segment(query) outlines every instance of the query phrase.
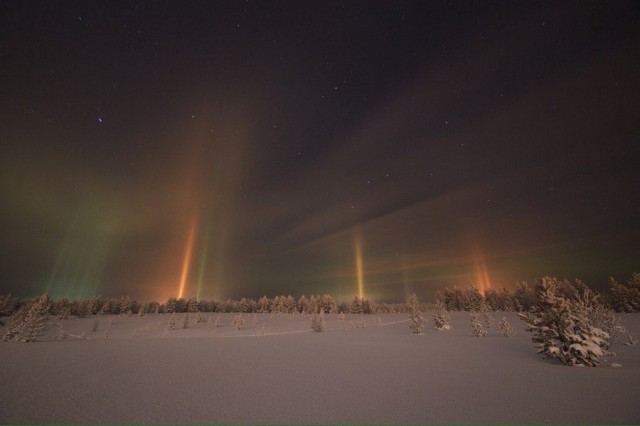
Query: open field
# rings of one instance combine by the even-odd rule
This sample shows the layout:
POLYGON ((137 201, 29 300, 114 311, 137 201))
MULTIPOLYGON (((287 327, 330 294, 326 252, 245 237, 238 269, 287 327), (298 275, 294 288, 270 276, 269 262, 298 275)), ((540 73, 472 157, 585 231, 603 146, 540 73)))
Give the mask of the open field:
MULTIPOLYGON (((234 314, 222 314, 223 327, 210 327, 210 322, 196 324, 194 314, 189 329, 182 328, 184 314, 177 314, 176 329, 165 334, 170 314, 123 317, 100 317, 98 330, 93 332, 94 317, 61 321, 66 332, 88 338, 55 340, 57 327, 52 327, 39 343, 0 343, 2 397, 0 401, 0 423, 640 423, 640 346, 613 345, 617 356, 597 368, 571 368, 541 359, 536 353, 529 335, 514 313, 505 314, 518 333, 512 338, 503 337, 494 325, 486 339, 469 336, 469 314, 453 312, 453 329, 445 333, 434 330, 428 315, 424 335, 411 335, 405 315, 394 314, 382 315, 380 324, 373 315, 366 316, 366 328, 352 327, 359 316, 350 315, 343 321, 336 315, 326 315, 326 332, 310 333, 308 317, 264 314, 245 315, 246 329, 238 331, 232 325, 234 314), (611 367, 610 362, 622 364, 620 368, 611 367)), ((623 322, 632 336, 640 336, 640 314, 622 314, 623 322)), ((211 321, 217 314, 202 314, 211 321)), ((493 313, 497 321, 503 313, 493 313)))

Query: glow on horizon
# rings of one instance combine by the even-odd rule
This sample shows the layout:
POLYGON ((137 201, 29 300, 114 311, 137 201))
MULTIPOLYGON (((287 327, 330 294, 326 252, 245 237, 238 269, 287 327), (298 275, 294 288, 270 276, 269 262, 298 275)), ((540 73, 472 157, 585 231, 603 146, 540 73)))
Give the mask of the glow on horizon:
POLYGON ((358 295, 360 299, 364 299, 364 282, 363 265, 361 249, 361 241, 358 235, 355 240, 356 262, 356 267, 358 286, 358 295))
POLYGON ((183 298, 184 290, 191 262, 192 253, 193 249, 196 225, 196 221, 195 218, 192 222, 189 233, 187 239, 183 261, 181 276, 180 281, 178 294, 178 298, 183 298))

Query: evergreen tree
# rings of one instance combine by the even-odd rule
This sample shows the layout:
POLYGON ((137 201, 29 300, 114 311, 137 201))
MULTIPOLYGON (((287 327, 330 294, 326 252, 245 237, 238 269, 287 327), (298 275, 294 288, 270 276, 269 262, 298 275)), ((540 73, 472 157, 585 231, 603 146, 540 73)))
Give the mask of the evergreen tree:
POLYGON ((131 315, 132 312, 134 307, 135 301, 128 296, 125 296, 120 298, 120 313, 122 314, 131 315))
POLYGON ((90 312, 88 312, 92 315, 96 315, 99 314, 105 301, 104 302, 104 298, 100 295, 92 297, 89 301, 89 308, 90 312))
POLYGON ((337 306, 335 298, 328 294, 323 294, 325 295, 322 295, 319 301, 320 308, 326 313, 335 313, 337 310, 337 306))
POLYGON ((196 298, 194 297, 192 297, 188 300, 187 305, 187 312, 194 313, 199 311, 199 304, 196 298))
POLYGON ((106 315, 118 313, 119 309, 115 305, 113 299, 109 298, 107 298, 102 306, 101 310, 100 310, 99 314, 104 315, 106 315))
MULTIPOLYGON (((5 316, 10 316, 9 307, 11 297, 10 293, 9 295, 5 296, 0 296, 0 317, 5 316)), ((1 323, 0 323, 1 326, 3 324, 1 323)))
POLYGON ((309 313, 315 313, 319 312, 319 304, 320 302, 319 297, 312 294, 309 298, 309 304, 308 302, 309 309, 309 313))
POLYGON ((172 313, 170 318, 168 328, 172 330, 175 329, 176 323, 176 315, 175 313, 176 312, 172 313))
POLYGON ((360 314, 360 318, 352 322, 353 327, 358 328, 366 328, 366 321, 364 317, 364 314, 360 314))
POLYGON ((587 288, 581 291, 583 292, 577 294, 576 302, 580 302, 584 304, 588 319, 590 324, 606 332, 609 336, 606 347, 607 349, 613 345, 616 337, 625 334, 626 331, 621 322, 621 318, 615 314, 613 310, 606 306, 602 302, 598 293, 587 288))
POLYGON ((480 321, 478 313, 474 311, 470 312, 471 331, 471 335, 477 337, 487 337, 487 332, 482 322, 480 321))
POLYGON ((576 299, 569 299, 559 294, 557 279, 546 277, 535 284, 535 301, 530 314, 519 314, 520 318, 526 323, 526 330, 534 334, 532 339, 541 355, 546 358, 556 359, 563 364, 573 366, 597 366, 607 355, 614 355, 606 351, 609 334, 591 324, 588 317, 588 304, 585 300, 583 295, 578 294, 576 299))
POLYGON ((490 310, 494 311, 499 309, 499 305, 498 294, 495 289, 489 288, 485 290, 483 300, 484 298, 484 304, 486 304, 489 310, 490 310))
POLYGON ((441 301, 442 300, 437 300, 431 315, 434 322, 434 326, 436 330, 441 331, 445 331, 451 329, 450 318, 448 312, 446 311, 445 306, 441 301))
POLYGON ((237 305, 238 311, 242 313, 247 313, 249 310, 249 304, 246 298, 241 298, 237 305))
POLYGON ((413 334, 423 334, 423 329, 424 319, 419 309, 419 303, 417 295, 414 293, 412 293, 409 300, 409 317, 411 322, 410 327, 413 334))
POLYGON ((625 283, 619 283, 614 279, 610 277, 611 306, 618 312, 640 312, 640 273, 634 272, 629 280, 625 283))
POLYGON ((49 313, 50 301, 48 295, 43 295, 35 299, 33 303, 25 305, 12 316, 2 339, 4 341, 30 342, 34 342, 37 338, 43 334, 49 317, 49 313))
POLYGON ((265 295, 258 300, 257 307, 257 309, 259 313, 269 313, 270 311, 270 302, 269 300, 265 295))
POLYGON ((216 317, 214 322, 213 323, 214 327, 216 328, 221 327, 224 325, 222 319, 221 315, 219 313, 216 317))
POLYGON ((517 287, 513 294, 514 305, 517 311, 522 312, 528 312, 530 308, 534 305, 536 300, 534 288, 526 281, 522 281, 517 283, 517 287))
POLYGON ((364 312, 363 309, 363 299, 362 299, 357 295, 355 295, 351 302, 349 309, 350 313, 355 314, 360 314, 364 312))
POLYGON ((515 332, 510 324, 507 319, 503 316, 499 324, 499 329, 504 333, 502 334, 507 337, 511 337, 516 334, 515 333, 515 332))
POLYGON ((489 306, 484 302, 480 302, 479 311, 480 316, 482 321, 485 328, 490 328, 495 322, 494 318, 491 315, 489 306))
POLYGON ((174 297, 172 297, 168 299, 165 305, 165 308, 166 312, 170 313, 174 313, 177 312, 177 299, 174 297))
POLYGON ((313 313, 311 319, 311 330, 314 332, 322 332, 324 329, 324 311, 322 310, 321 309, 320 313, 313 313))
POLYGON ((183 318, 183 323, 182 328, 184 329, 188 329, 190 325, 190 318, 189 313, 186 313, 184 317, 183 318))
POLYGON ((245 320, 241 313, 240 315, 234 316, 233 324, 237 330, 241 330, 243 329, 245 325, 245 320))
POLYGON ((148 313, 149 313, 150 306, 147 302, 141 304, 138 310, 138 316, 141 317, 148 313))
POLYGON ((305 314, 310 313, 309 310, 309 304, 308 300, 305 295, 302 295, 299 299, 297 303, 297 306, 300 313, 305 314))
POLYGON ((61 320, 64 320, 69 319, 69 318, 71 314, 71 310, 69 305, 62 307, 59 313, 59 317, 57 317, 61 320))
POLYGON ((508 312, 512 311, 515 309, 512 296, 507 288, 502 288, 502 290, 497 294, 495 310, 498 310, 508 312))
POLYGON ((85 318, 90 313, 89 300, 81 300, 79 301, 74 301, 71 306, 72 306, 71 310, 73 315, 74 314, 79 318, 85 318))
POLYGON ((288 295, 285 300, 284 303, 285 308, 286 312, 290 314, 296 311, 296 300, 290 295, 288 295))
POLYGON ((273 300, 271 306, 271 313, 285 313, 284 302, 287 299, 283 296, 275 296, 273 300))

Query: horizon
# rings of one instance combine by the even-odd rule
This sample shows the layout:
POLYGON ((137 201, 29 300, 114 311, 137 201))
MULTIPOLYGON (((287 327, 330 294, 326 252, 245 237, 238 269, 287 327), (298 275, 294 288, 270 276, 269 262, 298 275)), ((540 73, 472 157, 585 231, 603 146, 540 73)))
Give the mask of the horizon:
POLYGON ((482 289, 472 284, 466 285, 456 285, 439 287, 430 295, 426 297, 418 295, 414 292, 407 294, 404 299, 378 299, 370 297, 357 291, 350 296, 340 298, 330 293, 286 294, 263 294, 259 296, 249 296, 227 297, 221 299, 215 298, 201 297, 184 295, 180 297, 173 295, 164 299, 140 297, 133 297, 128 294, 113 295, 107 294, 96 294, 81 298, 74 298, 67 295, 62 295, 55 297, 46 293, 26 296, 7 293, 0 293, 0 297, 12 297, 20 299, 31 299, 46 295, 53 301, 66 299, 72 302, 90 300, 97 297, 104 299, 124 299, 128 298, 137 303, 157 303, 162 306, 172 299, 187 302, 194 299, 198 302, 209 302, 224 303, 229 301, 238 302, 244 299, 248 301, 258 302, 264 297, 271 301, 278 297, 292 297, 297 304, 303 296, 308 300, 311 296, 319 298, 326 296, 333 298, 337 304, 348 303, 356 298, 376 304, 407 304, 412 293, 417 295, 420 303, 431 303, 438 298, 438 292, 446 290, 460 289, 465 290, 475 289, 481 297, 485 299, 487 291, 494 291, 497 295, 505 292, 512 297, 517 284, 524 282, 533 287, 543 278, 551 278, 556 279, 560 282, 567 282, 571 284, 578 282, 585 284, 588 288, 606 296, 611 294, 611 278, 619 283, 628 283, 637 272, 634 272, 629 278, 620 280, 612 276, 605 286, 596 287, 578 278, 572 279, 561 277, 544 276, 533 280, 520 280, 513 286, 503 286, 498 288, 490 287, 482 289))

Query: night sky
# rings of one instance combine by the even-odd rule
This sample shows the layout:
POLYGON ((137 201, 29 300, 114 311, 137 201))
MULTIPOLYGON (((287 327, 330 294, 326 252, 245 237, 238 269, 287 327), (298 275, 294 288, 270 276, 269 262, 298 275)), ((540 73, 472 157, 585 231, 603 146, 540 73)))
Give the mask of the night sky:
POLYGON ((45 292, 54 297, 130 296, 145 300, 182 296, 217 299, 330 293, 342 300, 357 294, 380 301, 401 301, 412 291, 427 299, 443 286, 513 287, 518 280, 531 280, 547 275, 581 279, 596 287, 606 285, 609 275, 625 281, 640 266, 640 2, 579 2, 353 1, 223 2, 29 1, 0 1, 0 292, 27 297, 45 292))

